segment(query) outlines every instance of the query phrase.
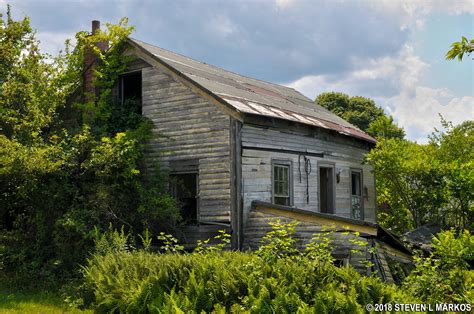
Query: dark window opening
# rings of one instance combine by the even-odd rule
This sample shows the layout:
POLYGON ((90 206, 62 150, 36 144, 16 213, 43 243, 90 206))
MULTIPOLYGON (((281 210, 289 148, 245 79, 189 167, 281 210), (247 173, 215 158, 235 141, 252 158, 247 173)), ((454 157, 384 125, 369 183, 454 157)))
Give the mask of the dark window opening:
POLYGON ((122 105, 128 106, 132 106, 135 113, 140 114, 142 113, 142 76, 141 72, 135 72, 131 73, 124 74, 119 77, 119 98, 122 105))
POLYGON ((182 219, 185 224, 197 224, 198 220, 197 200, 198 190, 198 178, 196 173, 183 173, 179 174, 172 174, 170 179, 171 183, 171 192, 172 194, 178 202, 178 206, 180 206, 180 211, 182 219))
POLYGON ((291 168, 289 163, 279 164, 281 163, 274 163, 273 166, 273 183, 272 181, 273 188, 273 203, 279 205, 291 206, 292 201, 291 198, 291 187, 292 183, 291 178, 291 168))
POLYGON ((319 167, 319 185, 320 189, 319 193, 320 197, 320 213, 329 213, 333 214, 334 212, 334 171, 332 167, 319 167))
POLYGON ((337 258, 333 260, 333 265, 337 267, 343 267, 348 265, 348 260, 347 258, 337 259, 337 258))
POLYGON ((362 175, 360 171, 351 171, 351 214, 352 218, 362 220, 363 216, 362 189, 362 175))

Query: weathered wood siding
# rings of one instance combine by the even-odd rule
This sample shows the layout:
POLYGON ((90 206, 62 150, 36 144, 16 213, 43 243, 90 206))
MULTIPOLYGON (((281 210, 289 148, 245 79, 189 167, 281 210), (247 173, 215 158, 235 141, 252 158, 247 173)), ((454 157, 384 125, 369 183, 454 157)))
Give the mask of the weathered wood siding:
MULTIPOLYGON (((146 159, 148 167, 153 168, 158 162, 163 169, 174 171, 185 171, 190 169, 189 165, 197 166, 199 195, 198 202, 198 219, 200 223, 213 223, 230 224, 231 193, 230 136, 230 117, 208 101, 174 78, 170 73, 159 66, 151 66, 143 62, 137 61, 132 64, 131 70, 142 70, 142 114, 153 122, 153 137, 146 146, 146 159)), ((190 228, 198 239, 199 228, 190 228)), ((208 227, 204 233, 210 232, 208 227)))
POLYGON ((266 127, 244 124, 242 131, 242 167, 244 224, 247 219, 252 200, 259 200, 267 202, 272 202, 272 192, 271 171, 272 159, 291 160, 293 167, 293 176, 294 206, 306 210, 318 212, 319 208, 318 166, 324 164, 334 164, 336 173, 340 171, 340 183, 335 182, 335 214, 351 218, 351 186, 350 169, 359 169, 363 171, 363 184, 362 188, 366 187, 368 192, 368 198, 364 198, 364 220, 375 222, 375 181, 372 167, 363 164, 364 155, 369 151, 364 145, 346 137, 333 134, 323 131, 316 132, 310 128, 286 126, 266 127), (306 189, 306 175, 304 169, 304 161, 302 157, 300 166, 298 159, 300 154, 293 152, 265 151, 260 149, 279 149, 296 151, 312 153, 323 153, 323 157, 307 156, 311 162, 312 170, 309 176, 309 201, 307 204, 306 189), (249 147, 259 147, 258 151, 249 147), (300 178, 299 166, 301 170, 301 183, 300 178))
MULTIPOLYGON (((360 273, 368 274, 368 269, 364 263, 371 258, 369 251, 369 240, 345 229, 336 227, 327 229, 329 226, 306 222, 307 221, 299 221, 295 229, 295 235, 293 236, 296 241, 295 248, 303 251, 314 235, 320 233, 324 234, 331 239, 331 246, 333 249, 332 255, 337 259, 353 265, 360 273), (332 234, 327 233, 331 230, 332 234)), ((260 246, 263 236, 273 228, 268 223, 277 219, 284 223, 289 223, 295 221, 290 218, 283 216, 275 216, 260 212, 257 210, 251 210, 248 218, 248 222, 244 230, 245 236, 243 250, 255 250, 260 246)))

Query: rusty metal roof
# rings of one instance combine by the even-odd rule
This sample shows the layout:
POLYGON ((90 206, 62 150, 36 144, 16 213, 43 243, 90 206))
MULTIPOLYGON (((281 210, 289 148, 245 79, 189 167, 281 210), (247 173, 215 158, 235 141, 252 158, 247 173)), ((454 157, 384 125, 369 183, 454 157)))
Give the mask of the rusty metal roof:
POLYGON ((135 39, 130 39, 133 43, 183 74, 226 102, 239 112, 287 120, 336 131, 341 134, 365 140, 374 143, 375 139, 348 122, 291 88, 243 76, 181 55, 135 39))

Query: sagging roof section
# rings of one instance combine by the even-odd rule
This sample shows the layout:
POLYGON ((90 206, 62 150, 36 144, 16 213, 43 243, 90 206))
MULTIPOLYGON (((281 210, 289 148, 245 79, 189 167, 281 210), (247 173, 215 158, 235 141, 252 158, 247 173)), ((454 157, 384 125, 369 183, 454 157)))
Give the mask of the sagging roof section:
POLYGON ((180 72, 229 104, 238 112, 287 120, 336 131, 341 134, 361 139, 375 144, 375 139, 338 116, 315 103, 295 90, 291 88, 246 77, 172 52, 135 39, 129 39, 133 43, 180 72))

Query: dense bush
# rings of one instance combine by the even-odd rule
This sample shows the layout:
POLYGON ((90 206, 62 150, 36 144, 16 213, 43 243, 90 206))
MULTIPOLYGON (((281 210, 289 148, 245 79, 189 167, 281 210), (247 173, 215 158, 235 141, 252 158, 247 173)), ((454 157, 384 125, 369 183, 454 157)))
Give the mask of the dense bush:
POLYGON ((378 218, 378 223, 400 234, 428 223, 434 222, 445 228, 453 227, 457 230, 467 229, 474 231, 474 121, 466 121, 456 126, 442 119, 444 131, 436 131, 431 135, 429 144, 423 145, 399 138, 385 139, 380 139, 376 146, 367 156, 367 162, 373 165, 377 179, 377 200, 379 205, 378 218))
MULTIPOLYGON (((81 303, 100 312, 116 311, 120 312, 187 313, 216 312, 289 313, 302 312, 325 313, 364 313, 366 304, 416 301, 395 286, 382 283, 378 278, 361 276, 351 267, 340 268, 333 265, 330 255, 331 247, 329 237, 318 236, 315 242, 309 245, 305 252, 299 253, 291 248, 294 225, 286 225, 277 222, 273 224, 274 230, 266 236, 258 252, 224 252, 213 247, 189 254, 152 253, 141 250, 112 250, 107 253, 95 254, 83 269, 84 282, 80 289, 81 303)), ((109 243, 124 243, 120 238, 109 243)))
POLYGON ((416 267, 405 280, 404 284, 404 288, 412 294, 428 303, 460 303, 471 304, 474 300, 474 271, 472 267, 474 264, 474 236, 469 231, 465 230, 456 235, 454 231, 450 230, 439 233, 433 240, 433 251, 427 258, 422 255, 415 256, 416 267))
POLYGON ((92 35, 87 32, 79 32, 76 36, 76 45, 72 49, 68 43, 64 52, 55 57, 41 53, 28 18, 15 22, 8 9, 5 20, 0 14, 0 244, 0 266, 12 283, 18 285, 57 284, 70 277, 78 264, 83 263, 93 246, 94 229, 106 230, 110 223, 117 227, 124 225, 129 232, 139 233, 145 227, 151 228, 155 231, 172 226, 178 216, 173 198, 167 194, 165 177, 156 170, 153 176, 144 174, 144 144, 151 133, 150 123, 136 113, 137 101, 119 106, 111 91, 120 73, 124 71, 130 59, 121 57, 126 46, 124 40, 132 31, 124 19, 117 25, 107 24, 107 30, 92 35), (81 96, 85 52, 94 53, 98 61, 94 68, 96 95, 81 96), (111 46, 106 52, 96 49, 97 42, 108 42, 111 46))

